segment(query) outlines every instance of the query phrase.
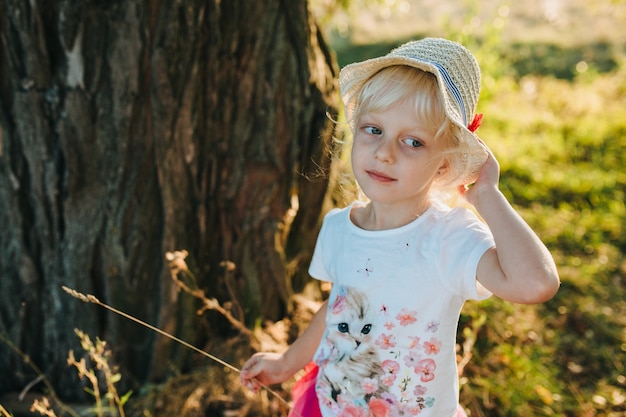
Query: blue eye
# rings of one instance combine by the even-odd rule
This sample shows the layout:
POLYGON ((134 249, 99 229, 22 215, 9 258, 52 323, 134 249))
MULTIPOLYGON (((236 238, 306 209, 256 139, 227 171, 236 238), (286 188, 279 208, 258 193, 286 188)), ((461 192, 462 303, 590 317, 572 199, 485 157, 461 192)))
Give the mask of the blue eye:
POLYGON ((402 141, 411 147, 416 148, 422 147, 424 145, 419 140, 412 138, 407 138, 402 141))
POLYGON ((373 135, 378 135, 382 134, 382 130, 376 127, 372 126, 366 126, 364 129, 366 133, 373 135))
POLYGON ((343 333, 347 333, 349 331, 349 327, 347 323, 343 322, 338 324, 338 328, 339 332, 343 333))
POLYGON ((370 333, 372 326, 371 324, 367 324, 362 328, 361 333, 366 335, 370 333))

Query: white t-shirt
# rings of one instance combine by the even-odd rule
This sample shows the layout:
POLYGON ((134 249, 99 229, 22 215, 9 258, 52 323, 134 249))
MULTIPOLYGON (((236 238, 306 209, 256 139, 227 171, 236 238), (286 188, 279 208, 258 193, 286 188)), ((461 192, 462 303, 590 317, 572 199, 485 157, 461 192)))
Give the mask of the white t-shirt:
POLYGON ((320 369, 315 386, 323 416, 394 416, 411 415, 444 417, 455 415, 458 401, 458 381, 455 354, 456 331, 462 304, 469 299, 485 299, 491 294, 475 280, 478 260, 494 243, 490 230, 468 209, 432 206, 421 216, 409 224, 395 229, 376 231, 363 230, 352 223, 349 208, 335 209, 326 215, 317 242, 309 273, 315 278, 334 283, 329 298, 325 332, 314 358, 320 369))

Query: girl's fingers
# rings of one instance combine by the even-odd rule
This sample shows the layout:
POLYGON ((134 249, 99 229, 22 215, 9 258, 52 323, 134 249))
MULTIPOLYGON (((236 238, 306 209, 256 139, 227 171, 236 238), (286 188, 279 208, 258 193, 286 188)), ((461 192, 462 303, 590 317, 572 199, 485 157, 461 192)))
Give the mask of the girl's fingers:
POLYGON ((253 369, 258 360, 257 356, 253 356, 245 363, 241 370, 240 375, 241 382, 243 386, 252 390, 255 391, 255 387, 254 378, 256 375, 253 371, 253 369))
POLYGON ((243 379, 242 382, 242 386, 248 389, 254 393, 254 395, 258 393, 261 387, 261 385, 254 379, 243 379))

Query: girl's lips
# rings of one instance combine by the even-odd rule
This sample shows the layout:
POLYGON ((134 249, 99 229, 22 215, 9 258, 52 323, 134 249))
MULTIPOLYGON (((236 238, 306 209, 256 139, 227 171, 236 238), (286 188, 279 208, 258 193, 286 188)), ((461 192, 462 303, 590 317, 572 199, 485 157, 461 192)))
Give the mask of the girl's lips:
POLYGON ((395 181, 395 179, 388 176, 383 173, 376 171, 366 171, 368 175, 371 178, 376 181, 381 182, 391 182, 395 181))

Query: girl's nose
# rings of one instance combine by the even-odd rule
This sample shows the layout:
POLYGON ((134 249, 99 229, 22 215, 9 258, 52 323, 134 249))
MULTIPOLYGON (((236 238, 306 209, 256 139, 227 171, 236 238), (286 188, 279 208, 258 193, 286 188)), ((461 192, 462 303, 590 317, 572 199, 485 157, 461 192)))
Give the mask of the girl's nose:
POLYGON ((394 158, 393 155, 394 152, 393 147, 393 141, 385 139, 386 138, 381 138, 375 150, 375 154, 374 155, 375 159, 381 162, 386 163, 393 163, 394 158))

